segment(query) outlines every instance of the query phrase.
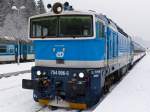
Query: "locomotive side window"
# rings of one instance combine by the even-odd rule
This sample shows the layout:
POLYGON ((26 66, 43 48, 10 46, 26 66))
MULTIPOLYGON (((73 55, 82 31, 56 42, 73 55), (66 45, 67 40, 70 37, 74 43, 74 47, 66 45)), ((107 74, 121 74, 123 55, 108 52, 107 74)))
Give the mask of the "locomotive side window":
POLYGON ((54 16, 38 18, 31 19, 30 24, 31 22, 30 29, 30 34, 31 38, 54 38, 73 37, 92 37, 93 35, 93 20, 92 16, 88 15, 62 15, 58 16, 54 16))
POLYGON ((105 37, 105 27, 103 23, 99 22, 99 37, 105 37))

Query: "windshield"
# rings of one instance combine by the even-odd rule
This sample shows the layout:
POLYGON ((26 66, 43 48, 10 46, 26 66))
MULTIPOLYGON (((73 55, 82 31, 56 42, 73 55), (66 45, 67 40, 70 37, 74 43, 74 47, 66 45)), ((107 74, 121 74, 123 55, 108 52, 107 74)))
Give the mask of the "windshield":
POLYGON ((73 37, 73 38, 80 37, 89 37, 93 36, 93 21, 92 16, 88 16, 84 15, 85 16, 79 15, 69 15, 65 16, 67 15, 63 16, 54 16, 41 18, 31 19, 30 32, 31 39, 32 38, 53 38, 73 37))

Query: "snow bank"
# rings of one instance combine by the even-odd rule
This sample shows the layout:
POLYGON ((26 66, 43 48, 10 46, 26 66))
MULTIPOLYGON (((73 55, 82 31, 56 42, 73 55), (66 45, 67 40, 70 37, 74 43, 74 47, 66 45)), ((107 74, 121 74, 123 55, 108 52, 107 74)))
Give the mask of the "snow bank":
POLYGON ((27 63, 21 63, 18 65, 17 63, 13 64, 4 64, 0 65, 0 74, 7 73, 15 72, 19 71, 30 70, 33 65, 34 67, 34 62, 29 62, 27 63))
POLYGON ((32 91, 28 90, 22 89, 21 83, 23 78, 30 78, 30 74, 21 74, 23 75, 8 77, 10 78, 4 78, 0 79, 0 112, 34 112, 42 107, 38 105, 38 104, 33 101, 32 96, 32 91))

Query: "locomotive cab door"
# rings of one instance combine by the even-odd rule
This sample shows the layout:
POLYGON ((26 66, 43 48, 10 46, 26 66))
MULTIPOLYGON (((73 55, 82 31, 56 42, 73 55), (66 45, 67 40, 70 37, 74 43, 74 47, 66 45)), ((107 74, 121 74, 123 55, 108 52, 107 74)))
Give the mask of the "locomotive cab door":
POLYGON ((97 24, 97 28, 95 29, 98 29, 97 34, 99 39, 104 41, 104 63, 106 67, 108 65, 107 58, 107 27, 100 21, 98 21, 97 24))

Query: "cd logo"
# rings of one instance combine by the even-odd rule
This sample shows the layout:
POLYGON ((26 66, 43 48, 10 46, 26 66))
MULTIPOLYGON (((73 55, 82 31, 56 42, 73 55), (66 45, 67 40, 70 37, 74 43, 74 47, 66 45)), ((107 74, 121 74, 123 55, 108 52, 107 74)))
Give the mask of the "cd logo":
POLYGON ((57 58, 61 58, 64 57, 64 52, 60 51, 61 52, 57 52, 56 55, 57 58))

